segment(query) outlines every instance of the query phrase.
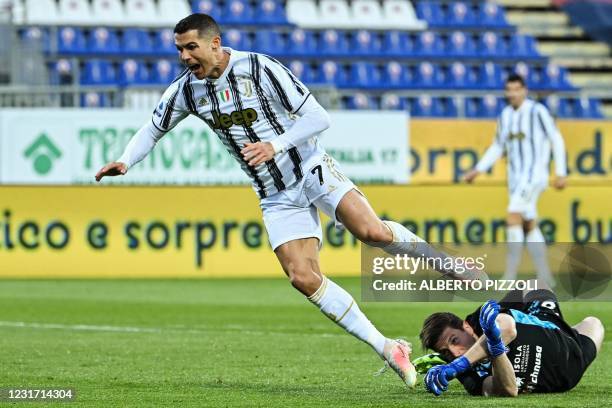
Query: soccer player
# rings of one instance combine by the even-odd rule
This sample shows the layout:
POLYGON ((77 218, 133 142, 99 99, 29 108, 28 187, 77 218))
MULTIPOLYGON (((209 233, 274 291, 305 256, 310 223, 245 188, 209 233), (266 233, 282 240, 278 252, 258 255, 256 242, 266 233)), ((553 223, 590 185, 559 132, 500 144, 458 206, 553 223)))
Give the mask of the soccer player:
POLYGON ((286 68, 273 58, 264 55, 222 47, 220 30, 213 18, 204 14, 193 14, 178 22, 174 29, 176 46, 181 60, 187 68, 167 89, 153 113, 152 119, 135 134, 118 160, 104 166, 96 175, 97 182, 106 176, 123 175, 150 152, 162 136, 188 115, 194 115, 205 121, 215 132, 252 181, 253 188, 259 197, 265 225, 271 245, 291 284, 332 320, 348 332, 370 345, 400 377, 407 386, 412 387, 416 380, 416 372, 410 361, 411 346, 402 340, 388 339, 369 321, 350 294, 323 274, 320 267, 318 254, 322 239, 322 233, 318 210, 323 211, 339 225, 343 224, 358 240, 383 249, 390 254, 407 254, 412 256, 435 255, 435 250, 399 223, 380 220, 363 195, 319 144, 318 135, 330 126, 330 118, 304 85, 286 68))
POLYGON ((489 301, 463 320, 454 314, 446 312, 435 313, 426 318, 420 336, 423 347, 438 352, 448 364, 439 365, 429 369, 425 378, 425 386, 429 392, 439 395, 446 390, 450 380, 457 378, 471 395, 494 396, 516 396, 520 393, 540 393, 568 391, 575 387, 601 348, 604 336, 604 328, 600 320, 594 317, 587 317, 572 327, 563 319, 559 304, 553 292, 545 288, 525 293, 515 291, 510 293, 513 298, 499 302, 489 301))
POLYGON ((474 168, 466 174, 465 181, 471 183, 480 174, 489 170, 505 152, 507 159, 507 166, 509 197, 507 221, 506 240, 509 244, 507 254, 506 271, 503 279, 516 279, 525 240, 538 274, 538 279, 547 283, 550 287, 554 287, 554 281, 551 275, 547 260, 545 239, 537 223, 537 200, 548 184, 550 154, 552 149, 555 165, 555 173, 554 188, 565 189, 567 173, 564 142, 548 110, 541 104, 527 98, 527 89, 523 78, 517 74, 512 74, 506 79, 505 92, 509 105, 504 108, 498 119, 494 141, 474 168))

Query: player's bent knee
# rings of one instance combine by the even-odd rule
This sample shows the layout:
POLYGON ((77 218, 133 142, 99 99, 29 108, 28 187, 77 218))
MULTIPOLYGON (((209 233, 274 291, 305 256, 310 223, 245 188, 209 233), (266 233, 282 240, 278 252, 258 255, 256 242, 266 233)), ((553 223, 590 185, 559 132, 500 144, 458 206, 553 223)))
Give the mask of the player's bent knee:
POLYGON ((379 224, 371 225, 365 225, 354 232, 356 238, 365 243, 389 243, 389 232, 384 224, 381 221, 379 224))
POLYGON ((305 260, 295 262, 290 262, 287 266, 287 271, 291 285, 298 290, 308 296, 315 292, 321 284, 321 278, 312 264, 312 263, 305 260))

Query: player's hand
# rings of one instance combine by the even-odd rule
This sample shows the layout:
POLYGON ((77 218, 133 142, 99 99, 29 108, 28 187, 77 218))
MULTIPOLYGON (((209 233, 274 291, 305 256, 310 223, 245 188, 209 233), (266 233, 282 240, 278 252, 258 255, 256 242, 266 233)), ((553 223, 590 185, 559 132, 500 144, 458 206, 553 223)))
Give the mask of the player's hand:
POLYGON ((127 167, 124 163, 118 162, 111 162, 103 167, 103 168, 99 170, 95 177, 96 181, 98 182, 105 176, 110 176, 125 175, 127 172, 127 167))
POLYGON ((464 181, 468 183, 472 183, 475 179, 480 173, 478 170, 474 169, 471 169, 464 177, 464 181))
POLYGON ((241 153, 246 161, 247 161, 249 166, 253 166, 254 167, 262 163, 266 162, 270 160, 274 157, 275 153, 273 146, 270 142, 257 142, 255 143, 246 143, 244 148, 241 151, 241 153))
POLYGON ((471 366, 466 357, 462 356, 449 363, 450 364, 439 365, 429 369, 424 380, 424 384, 427 391, 432 393, 437 396, 438 396, 448 389, 448 383, 458 375, 468 370, 471 366))
POLYGON ((562 176, 557 176, 553 183, 553 185, 556 189, 561 190, 565 188, 567 184, 567 178, 562 176))
POLYGON ((500 310, 499 304, 493 300, 489 300, 481 308, 479 319, 482 330, 487 339, 488 350, 491 357, 496 357, 507 352, 507 350, 502 340, 500 328, 496 320, 500 310))

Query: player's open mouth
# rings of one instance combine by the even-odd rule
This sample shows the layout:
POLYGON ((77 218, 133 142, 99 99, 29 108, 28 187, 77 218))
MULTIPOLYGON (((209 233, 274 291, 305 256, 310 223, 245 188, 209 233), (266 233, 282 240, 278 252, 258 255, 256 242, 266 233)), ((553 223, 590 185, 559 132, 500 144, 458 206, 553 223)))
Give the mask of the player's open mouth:
POLYGON ((191 72, 195 72, 199 70, 201 67, 201 65, 199 64, 191 64, 193 65, 189 65, 188 67, 191 72))

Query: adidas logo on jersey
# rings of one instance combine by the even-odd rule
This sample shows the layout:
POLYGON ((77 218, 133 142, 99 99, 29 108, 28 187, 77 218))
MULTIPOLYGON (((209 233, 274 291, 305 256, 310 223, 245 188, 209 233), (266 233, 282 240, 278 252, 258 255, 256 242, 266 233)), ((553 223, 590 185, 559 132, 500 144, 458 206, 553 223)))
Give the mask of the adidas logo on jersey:
POLYGON ((218 114, 214 111, 212 115, 213 117, 212 127, 215 129, 227 129, 234 125, 250 127, 258 118, 257 112, 253 108, 249 108, 239 111, 234 111, 229 114, 222 113, 218 114))

